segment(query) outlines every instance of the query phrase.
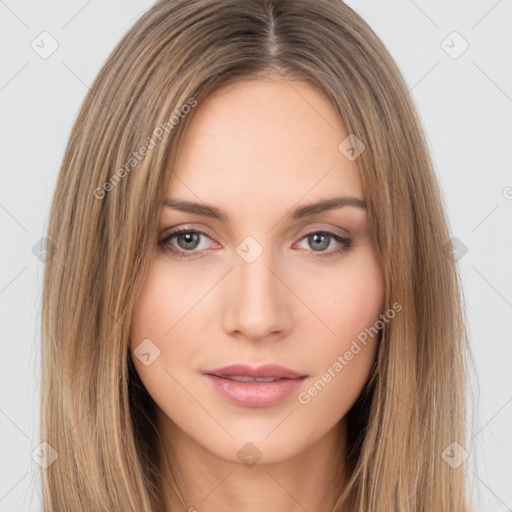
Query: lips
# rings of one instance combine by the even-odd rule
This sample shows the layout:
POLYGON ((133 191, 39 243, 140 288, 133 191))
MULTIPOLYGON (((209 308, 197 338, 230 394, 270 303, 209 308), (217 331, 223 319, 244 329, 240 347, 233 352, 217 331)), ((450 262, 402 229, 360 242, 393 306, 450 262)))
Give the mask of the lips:
POLYGON ((276 405, 282 402, 299 389, 307 375, 303 374, 282 366, 271 364, 255 367, 245 364, 238 364, 203 372, 204 376, 211 386, 225 399, 239 406, 248 407, 268 407, 276 405))
POLYGON ((283 366, 272 364, 268 364, 256 367, 245 364, 238 364, 204 371, 204 374, 241 382, 271 382, 284 379, 299 379, 307 376, 283 366))

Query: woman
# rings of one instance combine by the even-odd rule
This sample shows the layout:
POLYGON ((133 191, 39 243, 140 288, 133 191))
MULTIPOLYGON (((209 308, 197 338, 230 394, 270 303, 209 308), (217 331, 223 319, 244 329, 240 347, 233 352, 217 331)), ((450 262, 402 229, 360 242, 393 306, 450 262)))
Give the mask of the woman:
POLYGON ((43 299, 41 436, 59 455, 43 472, 44 510, 201 511, 225 510, 396 511, 467 511, 465 483, 465 354, 469 354, 456 269, 440 194, 421 126, 406 86, 392 58, 369 26, 351 8, 335 0, 187 1, 160 1, 137 21, 110 56, 91 87, 72 130, 54 197, 47 237, 56 247, 46 262, 43 299))

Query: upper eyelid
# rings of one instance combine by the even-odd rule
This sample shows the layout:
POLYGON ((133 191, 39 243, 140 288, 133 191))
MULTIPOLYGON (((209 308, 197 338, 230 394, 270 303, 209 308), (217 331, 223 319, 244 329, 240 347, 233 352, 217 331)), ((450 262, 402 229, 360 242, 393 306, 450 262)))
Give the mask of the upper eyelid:
POLYGON ((201 229, 195 228, 181 227, 178 227, 167 230, 160 239, 163 240, 170 238, 173 238, 180 235, 183 232, 189 232, 196 233, 207 236, 209 238, 214 241, 216 241, 214 237, 211 236, 206 232, 201 229))
MULTIPOLYGON (((313 224, 318 225, 306 229, 305 226, 299 229, 293 230, 296 232, 295 237, 299 235, 297 234, 305 229, 301 238, 306 235, 315 232, 323 231, 332 232, 338 236, 345 238, 348 238, 353 236, 348 229, 342 228, 338 226, 322 227, 318 226, 322 222, 314 222, 313 224), (342 233, 336 231, 338 230, 342 233)), ((201 233, 216 241, 214 236, 208 234, 208 228, 196 227, 186 223, 184 224, 179 224, 173 227, 167 228, 163 230, 166 234, 162 235, 162 238, 165 238, 172 233, 179 231, 188 231, 201 233)))

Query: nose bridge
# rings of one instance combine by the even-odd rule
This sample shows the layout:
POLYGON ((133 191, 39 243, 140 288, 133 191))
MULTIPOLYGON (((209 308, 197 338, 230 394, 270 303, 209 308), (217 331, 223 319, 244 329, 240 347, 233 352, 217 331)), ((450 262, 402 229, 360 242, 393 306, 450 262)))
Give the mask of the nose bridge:
POLYGON ((289 313, 284 286, 276 276, 276 263, 271 249, 264 247, 252 237, 248 237, 238 245, 234 257, 234 268, 231 274, 231 285, 224 319, 227 332, 240 331, 249 338, 260 338, 275 331, 281 331, 287 327, 286 323, 289 318, 289 313))

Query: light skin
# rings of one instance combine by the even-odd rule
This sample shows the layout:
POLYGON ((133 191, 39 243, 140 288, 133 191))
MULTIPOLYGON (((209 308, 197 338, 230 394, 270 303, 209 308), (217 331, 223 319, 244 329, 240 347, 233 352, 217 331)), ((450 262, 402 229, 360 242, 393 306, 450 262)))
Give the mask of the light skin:
MULTIPOLYGON (((181 142, 165 198, 211 205, 226 213, 225 221, 160 205, 159 241, 178 228, 187 228, 195 238, 178 234, 166 242, 183 255, 182 259, 157 245, 145 284, 137 303, 131 325, 130 346, 132 352, 147 338, 161 351, 149 366, 132 357, 139 376, 158 406, 158 425, 163 437, 167 456, 179 467, 187 486, 188 506, 204 512, 223 511, 265 512, 326 511, 336 500, 332 488, 338 468, 345 482, 344 459, 347 413, 363 389, 369 377, 377 349, 375 337, 306 404, 298 402, 299 392, 307 392, 351 345, 360 333, 377 321, 384 308, 384 280, 376 249, 369 233, 366 208, 344 206, 293 219, 293 210, 329 198, 348 196, 365 201, 357 160, 351 162, 337 147, 349 135, 342 120, 327 98, 308 82, 289 82, 271 74, 267 79, 240 82, 223 87, 199 104, 181 142), (307 375, 297 393, 270 407, 247 407, 230 403, 209 384, 202 371, 238 363, 260 365, 273 362, 307 375), (249 442, 262 454, 255 465, 245 465, 237 453, 249 442), (254 255, 258 247, 263 251, 250 263, 236 251, 242 246, 254 255), (352 240, 349 249, 334 252, 346 246, 324 231, 352 240), (248 236, 255 240, 251 246, 241 244, 248 236)), ((167 512, 181 510, 176 497, 166 488, 167 512)))

